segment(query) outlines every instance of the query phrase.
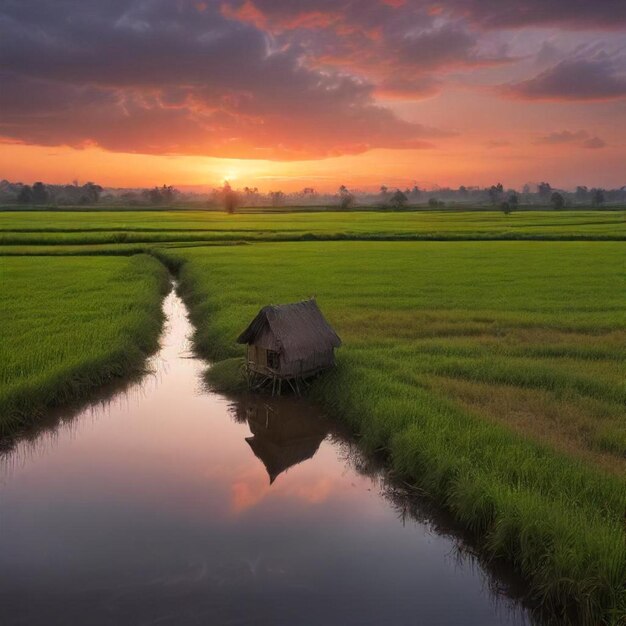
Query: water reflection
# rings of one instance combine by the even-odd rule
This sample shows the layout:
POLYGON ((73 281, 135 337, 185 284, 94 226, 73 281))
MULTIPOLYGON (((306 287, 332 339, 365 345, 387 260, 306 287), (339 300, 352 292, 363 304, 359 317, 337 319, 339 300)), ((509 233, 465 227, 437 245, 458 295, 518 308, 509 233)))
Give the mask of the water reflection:
POLYGON ((282 403, 268 402, 265 398, 253 396, 235 403, 233 412, 237 421, 246 422, 253 436, 244 438, 255 455, 264 464, 271 485, 281 473, 296 465, 313 457, 330 430, 328 421, 302 402, 297 402, 286 400, 282 403))
POLYGON ((152 374, 109 399, 46 423, 41 434, 32 433, 5 449, 0 486, 0 624, 33 624, 375 624, 502 625, 530 623, 524 608, 510 599, 504 577, 485 570, 466 547, 462 535, 386 472, 375 459, 364 457, 351 439, 302 399, 243 398, 237 401, 204 391, 202 384, 203 363, 191 357, 186 337, 192 332, 180 300, 172 293, 164 303, 168 322, 161 349, 151 362, 152 374))

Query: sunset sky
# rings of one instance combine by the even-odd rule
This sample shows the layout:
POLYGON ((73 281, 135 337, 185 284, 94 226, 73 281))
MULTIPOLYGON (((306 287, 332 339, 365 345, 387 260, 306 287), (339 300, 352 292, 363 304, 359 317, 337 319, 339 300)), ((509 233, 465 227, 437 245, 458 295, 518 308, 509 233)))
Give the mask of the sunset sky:
POLYGON ((508 187, 545 179, 557 187, 591 186, 618 187, 626 184, 626 0, 269 0, 0 0, 0 179, 62 183, 90 179, 107 186, 216 185, 227 179, 238 186, 293 190, 307 186, 334 191, 341 182, 354 187, 487 185, 501 180, 508 187))

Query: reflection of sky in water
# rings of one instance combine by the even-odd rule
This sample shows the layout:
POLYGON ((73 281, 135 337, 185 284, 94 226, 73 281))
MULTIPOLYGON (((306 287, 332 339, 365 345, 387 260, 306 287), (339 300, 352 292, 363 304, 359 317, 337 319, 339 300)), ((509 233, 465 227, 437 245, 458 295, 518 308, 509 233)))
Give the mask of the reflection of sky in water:
MULTIPOLYGON (((155 373, 102 407, 89 409, 33 443, 19 443, 0 468, 0 595, 3 624, 138 624, 254 623, 259 624, 522 624, 524 616, 488 591, 483 574, 469 563, 455 560, 453 541, 414 521, 403 524, 388 500, 382 497, 376 479, 360 475, 345 459, 346 447, 326 437, 313 457, 281 472, 271 486, 264 462, 287 459, 282 442, 253 447, 250 426, 226 398, 202 391, 200 377, 204 365, 186 352, 189 327, 181 304, 172 294, 165 303, 170 320, 162 351, 153 359, 155 373)), ((317 417, 295 414, 295 429, 317 417)), ((308 444, 297 443, 305 455, 308 444)), ((267 443, 261 427, 260 443, 267 443)))

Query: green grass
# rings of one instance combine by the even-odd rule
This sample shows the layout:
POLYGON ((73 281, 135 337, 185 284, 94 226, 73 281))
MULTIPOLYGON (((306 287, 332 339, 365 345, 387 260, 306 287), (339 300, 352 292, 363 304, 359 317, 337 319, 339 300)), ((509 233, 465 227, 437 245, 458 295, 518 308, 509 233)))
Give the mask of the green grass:
POLYGON ((2 288, 0 295, 0 434, 13 433, 51 407, 84 397, 104 383, 141 370, 148 354, 156 348, 162 321, 161 298, 168 284, 167 272, 154 258, 143 255, 130 258, 69 258, 17 257, 1 259, 2 288))
POLYGON ((395 471, 419 485, 478 537, 487 555, 508 561, 527 579, 535 600, 550 608, 561 622, 571 608, 587 624, 620 624, 626 622, 626 264, 624 211, 526 211, 507 216, 491 211, 349 212, 315 212, 229 215, 200 211, 28 211, 0 212, 1 327, 0 334, 0 430, 11 430, 54 405, 87 395, 103 382, 141 369, 147 354, 155 348, 161 321, 160 301, 166 279, 164 268, 147 251, 180 273, 182 292, 190 308, 199 352, 216 361, 212 381, 221 388, 237 389, 241 350, 234 338, 264 304, 286 302, 314 295, 344 341, 335 370, 317 381, 309 393, 361 436, 364 447, 385 452, 395 471))
POLYGON ((626 240, 626 222, 623 211, 565 211, 561 212, 529 211, 506 215, 492 211, 425 211, 404 213, 392 212, 318 212, 269 214, 227 214, 204 211, 100 211, 96 212, 58 211, 12 212, 0 212, 0 245, 42 245, 49 244, 78 245, 125 244, 206 241, 332 240, 337 239, 401 240, 536 239, 550 240, 573 239, 626 240))
MULTIPOLYGON (((335 371, 316 382, 310 393, 333 414, 342 417, 360 435, 366 448, 386 451, 394 468, 444 504, 458 520, 480 537, 487 554, 510 561, 528 581, 537 600, 557 613, 573 606, 587 624, 618 623, 626 617, 626 532, 626 456, 624 426, 626 419, 626 253, 621 243, 457 242, 406 243, 312 242, 165 251, 167 262, 180 270, 181 288, 197 328, 196 344, 204 355, 218 360, 243 354, 234 338, 263 304, 292 301, 313 295, 344 340, 335 371)), ((231 361, 217 370, 226 381, 238 371, 231 361)))

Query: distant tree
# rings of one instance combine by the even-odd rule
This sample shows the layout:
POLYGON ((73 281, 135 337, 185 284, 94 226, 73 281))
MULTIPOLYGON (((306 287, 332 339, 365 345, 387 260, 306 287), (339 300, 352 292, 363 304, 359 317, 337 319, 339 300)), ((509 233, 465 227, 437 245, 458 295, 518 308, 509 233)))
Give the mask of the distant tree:
POLYGON ((21 204, 33 204, 33 193, 32 188, 28 185, 23 185, 20 190, 17 196, 17 202, 21 204))
POLYGON ((500 182, 496 185, 492 185, 488 190, 489 200, 491 201, 492 205, 495 205, 500 202, 502 197, 503 191, 503 186, 500 182))
POLYGON ((244 202, 246 206, 254 206, 258 203, 259 199, 259 192, 257 187, 250 187, 246 186, 243 191, 244 197, 244 202))
POLYGON ((458 191, 460 196, 462 197, 466 197, 468 193, 467 187, 463 185, 461 185, 458 191))
POLYGON ((432 197, 428 199, 428 206, 431 208, 442 208, 446 205, 445 204, 444 202, 432 197))
POLYGON ((341 185, 338 192, 340 208, 344 210, 349 209, 353 205, 355 200, 354 196, 345 185, 341 185))
POLYGON ((120 199, 126 204, 132 205, 136 205, 140 204, 140 197, 138 193, 131 191, 127 192, 121 193, 120 199))
POLYGON ((171 204, 174 200, 178 192, 175 188, 164 184, 162 187, 155 187, 149 190, 144 190, 142 194, 152 205, 167 204, 171 204))
POLYGON ((585 186, 577 186, 575 193, 575 198, 577 202, 583 203, 587 202, 589 198, 589 189, 585 186))
POLYGON ((99 185, 95 184, 92 182, 87 182, 82 188, 82 192, 81 201, 85 204, 95 204, 99 201, 103 188, 99 185))
POLYGON ((508 201, 508 205, 509 203, 510 210, 514 210, 518 208, 519 202, 519 197, 517 193, 516 192, 512 192, 509 196, 508 201))
POLYGON ((391 195, 387 186, 386 185, 382 185, 381 184, 379 193, 380 201, 380 206, 385 207, 388 203, 390 199, 390 195, 391 195))
POLYGON ((285 201, 285 194, 281 190, 277 191, 270 191, 269 194, 271 200, 272 206, 276 206, 275 207, 284 205, 285 201))
POLYGON ((222 200, 224 208, 228 214, 233 214, 235 210, 239 203, 239 198, 238 194, 234 191, 229 183, 225 181, 222 191, 222 200))
POLYGON ((170 204, 174 201, 175 197, 178 192, 173 186, 167 185, 164 184, 161 188, 161 196, 163 204, 170 204))
POLYGON ((158 187, 154 187, 153 189, 147 190, 143 193, 147 197, 151 204, 156 205, 163 203, 163 199, 161 191, 158 187))
POLYGON ((537 187, 537 191, 540 198, 545 201, 549 198, 552 191, 552 188, 550 184, 546 182, 540 182, 537 187))
POLYGON ((404 208, 408 201, 408 197, 405 193, 398 189, 391 197, 390 202, 391 206, 395 209, 400 209, 404 208))
POLYGON ((593 189, 591 193, 592 193, 592 206, 596 207, 600 207, 604 204, 605 200, 605 194, 603 189, 593 189))
POLYGON ((32 202, 35 204, 44 204, 48 202, 49 198, 49 194, 47 189, 45 185, 41 182, 35 182, 32 188, 32 202))
POLYGON ((505 215, 509 215, 511 212, 511 206, 509 202, 508 201, 504 201, 500 203, 500 209, 502 210, 505 215))
POLYGON ((421 195, 421 190, 416 184, 411 190, 409 194, 408 194, 411 201, 416 202, 420 199, 421 195))
POLYGON ((561 193, 554 191, 549 199, 555 210, 562 210, 565 204, 565 201, 561 193))

